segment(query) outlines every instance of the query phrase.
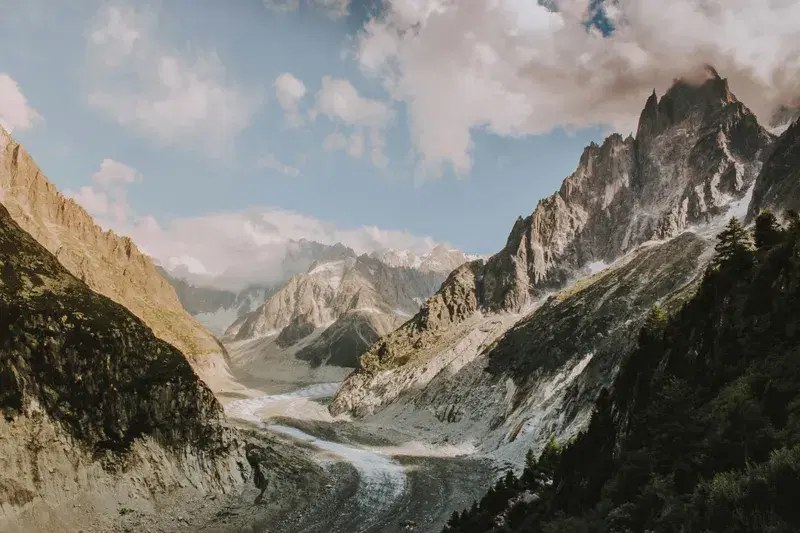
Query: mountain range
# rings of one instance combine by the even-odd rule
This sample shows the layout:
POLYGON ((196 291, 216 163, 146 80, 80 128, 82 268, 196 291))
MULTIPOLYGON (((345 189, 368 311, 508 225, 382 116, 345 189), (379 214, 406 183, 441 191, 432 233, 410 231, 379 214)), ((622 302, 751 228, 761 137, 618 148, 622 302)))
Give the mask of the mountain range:
POLYGON ((731 92, 726 81, 712 70, 700 86, 678 81, 659 99, 654 93, 644 104, 635 137, 609 136, 602 145, 587 146, 576 169, 555 194, 539 202, 531 216, 516 221, 505 247, 486 261, 473 261, 455 270, 412 319, 374 344, 338 391, 329 409, 335 415, 349 413, 380 424, 403 424, 432 439, 478 442, 481 449, 520 460, 528 448, 540 449, 553 436, 564 442, 586 425, 598 393, 613 382, 622 356, 635 345, 639 326, 655 303, 676 310, 692 295, 713 252, 713 237, 730 216, 746 217, 764 208, 790 208, 796 180, 772 172, 795 157, 796 123, 777 140, 731 92), (785 187, 786 195, 773 194, 785 187))
POLYGON ((392 249, 361 255, 341 244, 300 243, 284 281, 240 290, 204 285, 182 272, 158 267, 128 239, 100 229, 83 209, 60 194, 16 141, 0 129, 0 446, 0 526, 16 532, 82 528, 85 516, 101 517, 110 528, 135 506, 190 487, 201 495, 270 488, 270 504, 292 506, 302 499, 301 481, 316 486, 331 473, 307 458, 307 449, 226 424, 218 397, 250 394, 236 388, 231 371, 287 386, 344 380, 327 409, 341 421, 353 416, 373 428, 402 428, 404 436, 435 445, 469 445, 494 461, 526 466, 521 481, 512 475, 489 492, 484 503, 452 519, 448 531, 580 531, 597 522, 627 530, 666 530, 679 521, 672 509, 700 530, 716 531, 709 520, 748 521, 747 532, 778 516, 791 532, 791 503, 779 493, 793 494, 796 466, 796 438, 795 330, 800 159, 800 120, 794 119, 776 136, 765 128, 713 69, 699 86, 678 80, 660 99, 655 93, 644 103, 635 136, 614 135, 585 149, 574 172, 527 217, 517 219, 502 250, 488 258, 475 257, 441 246, 422 256, 392 249), (744 245, 746 231, 732 217, 755 223, 762 235, 756 251, 744 245), (774 485, 772 511, 747 514, 774 485), (715 239, 723 229, 740 240, 732 252, 715 239), (786 231, 763 211, 789 212, 786 231), (548 442, 575 442, 562 456, 548 442))

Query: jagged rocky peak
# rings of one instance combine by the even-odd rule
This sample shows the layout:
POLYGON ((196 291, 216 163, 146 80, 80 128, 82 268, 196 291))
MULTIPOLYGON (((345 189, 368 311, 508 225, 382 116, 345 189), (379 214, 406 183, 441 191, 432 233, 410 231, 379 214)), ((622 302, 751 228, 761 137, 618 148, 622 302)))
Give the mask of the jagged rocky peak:
POLYGON ((680 79, 676 80, 664 96, 659 101, 655 91, 649 97, 640 116, 636 138, 642 140, 649 136, 658 135, 668 128, 685 120, 695 113, 707 113, 738 102, 729 87, 727 80, 720 77, 718 73, 712 67, 707 67, 704 78, 701 82, 680 79))
POLYGON ((678 80, 660 100, 654 94, 648 100, 642 113, 636 138, 612 134, 599 146, 593 143, 585 149, 575 172, 565 180, 557 193, 541 201, 532 215, 516 222, 505 248, 488 262, 482 298, 488 308, 518 310, 533 296, 562 285, 591 262, 608 263, 642 242, 672 237, 692 224, 704 222, 725 211, 732 202, 743 197, 755 179, 772 136, 759 125, 755 117, 731 92, 726 81, 710 70, 708 79, 699 85, 678 80))

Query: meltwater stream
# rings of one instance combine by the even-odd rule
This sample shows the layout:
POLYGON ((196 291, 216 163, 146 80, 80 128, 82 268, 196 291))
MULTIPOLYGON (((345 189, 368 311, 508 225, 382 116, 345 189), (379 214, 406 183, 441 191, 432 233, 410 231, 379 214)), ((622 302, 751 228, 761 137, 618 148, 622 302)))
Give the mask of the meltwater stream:
POLYGON ((351 464, 359 474, 359 483, 355 496, 357 506, 367 511, 362 515, 369 518, 362 521, 359 527, 354 533, 366 531, 379 522, 406 490, 407 481, 406 474, 401 464, 385 453, 375 450, 323 440, 292 427, 265 424, 256 413, 268 405, 278 402, 290 402, 305 399, 325 398, 333 395, 338 388, 339 383, 324 383, 303 388, 289 393, 238 400, 230 403, 226 409, 229 416, 253 422, 270 431, 281 433, 306 442, 321 450, 328 452, 351 464))

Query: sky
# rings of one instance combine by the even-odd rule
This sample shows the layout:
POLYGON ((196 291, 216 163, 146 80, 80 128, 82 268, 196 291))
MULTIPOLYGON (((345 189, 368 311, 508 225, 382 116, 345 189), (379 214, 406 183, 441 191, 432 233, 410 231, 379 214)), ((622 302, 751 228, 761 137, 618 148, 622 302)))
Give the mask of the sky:
POLYGON ((800 38, 794 21, 800 20, 800 4, 794 0, 674 0, 667 11, 660 0, 235 0, 94 0, 0 0, 0 122, 29 150, 50 180, 89 211, 102 226, 132 237, 138 246, 162 263, 181 264, 194 272, 215 275, 252 259, 253 250, 279 250, 290 239, 305 238, 331 244, 339 240, 361 252, 393 247, 424 253, 440 242, 472 253, 491 254, 501 249, 516 216, 526 216, 573 171, 585 146, 613 131, 631 133, 648 94, 666 90, 674 78, 697 75, 709 63, 730 80, 733 91, 764 120, 779 105, 796 105, 800 89, 800 38))

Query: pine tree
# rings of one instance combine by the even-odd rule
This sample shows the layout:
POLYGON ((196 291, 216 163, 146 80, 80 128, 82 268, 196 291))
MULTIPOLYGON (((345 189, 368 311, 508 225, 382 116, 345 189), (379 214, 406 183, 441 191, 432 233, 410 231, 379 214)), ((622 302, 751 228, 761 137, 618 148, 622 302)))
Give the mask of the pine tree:
POLYGON ((752 255, 752 246, 749 234, 736 217, 732 217, 726 227, 717 237, 718 242, 715 247, 715 256, 712 262, 712 268, 717 269, 724 267, 729 267, 738 268, 749 263, 752 255))
POLYGON ((782 229, 775 216, 770 210, 764 210, 755 218, 754 239, 756 248, 760 249, 766 247, 773 246, 781 241, 782 233, 782 229))
POLYGON ((667 316, 664 310, 657 303, 651 310, 640 330, 639 337, 639 346, 646 346, 659 337, 665 326, 667 321, 667 316))
POLYGON ((512 470, 508 470, 503 483, 506 489, 515 489, 517 485, 517 480, 512 470))
POLYGON ((784 214, 785 223, 788 230, 789 231, 796 234, 796 233, 800 232, 800 214, 796 211, 792 209, 787 209, 784 214))

